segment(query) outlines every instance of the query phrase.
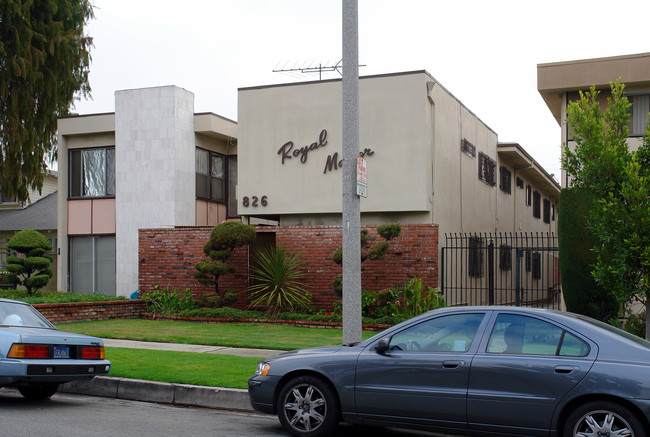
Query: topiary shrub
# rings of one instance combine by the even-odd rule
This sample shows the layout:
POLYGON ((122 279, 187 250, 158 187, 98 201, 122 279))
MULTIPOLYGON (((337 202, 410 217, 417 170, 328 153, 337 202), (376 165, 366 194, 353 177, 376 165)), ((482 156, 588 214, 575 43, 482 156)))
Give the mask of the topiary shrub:
POLYGON ((256 234, 255 227, 238 222, 225 222, 214 227, 210 238, 203 247, 203 252, 208 258, 196 264, 195 269, 194 276, 200 283, 214 286, 215 293, 223 297, 224 293, 220 293, 218 284, 220 276, 233 273, 237 267, 227 265, 225 262, 231 255, 233 250, 237 247, 252 244, 255 240, 256 234))
POLYGON ((52 250, 52 246, 49 240, 40 232, 30 229, 25 229, 15 234, 8 242, 6 247, 22 256, 11 256, 7 257, 7 269, 10 273, 8 280, 16 285, 22 285, 26 289, 28 294, 31 295, 36 291, 46 286, 53 274, 49 267, 53 261, 53 257, 44 256, 45 253, 52 250))

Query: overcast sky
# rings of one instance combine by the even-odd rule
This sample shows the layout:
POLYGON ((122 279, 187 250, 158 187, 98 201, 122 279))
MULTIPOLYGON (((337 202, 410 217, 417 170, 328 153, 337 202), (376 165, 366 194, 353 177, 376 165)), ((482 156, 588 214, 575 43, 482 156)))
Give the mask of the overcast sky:
MULTIPOLYGON (((542 1, 504 0, 481 1, 449 0, 359 0, 359 52, 360 76, 425 69, 492 129, 497 133, 500 142, 518 142, 548 171, 560 179, 560 129, 537 91, 536 65, 542 63, 649 52, 650 48, 647 26, 642 24, 650 15, 650 0, 546 0, 542 1)), ((77 102, 75 111, 81 114, 113 112, 115 90, 168 85, 176 85, 195 93, 195 112, 212 112, 237 121, 237 88, 318 79, 318 75, 275 73, 271 70, 334 64, 342 58, 341 0, 93 0, 96 15, 87 28, 87 34, 94 38, 90 79, 93 100, 77 102)), ((327 73, 324 78, 339 78, 338 73, 327 73)))

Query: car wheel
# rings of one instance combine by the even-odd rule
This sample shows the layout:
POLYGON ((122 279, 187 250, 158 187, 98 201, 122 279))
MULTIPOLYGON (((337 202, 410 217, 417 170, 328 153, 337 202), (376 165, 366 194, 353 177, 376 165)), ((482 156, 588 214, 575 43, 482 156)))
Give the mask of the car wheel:
POLYGON ((579 407, 571 413, 568 417, 564 427, 563 437, 604 436, 610 436, 645 437, 646 433, 643 425, 634 414, 627 408, 617 403, 606 401, 593 401, 585 404, 579 407))
POLYGON ((281 423, 286 430, 294 436, 307 437, 317 437, 329 435, 335 431, 338 425, 339 417, 338 405, 334 391, 322 379, 312 376, 302 376, 293 379, 283 386, 278 397, 278 416, 281 423))
POLYGON ((57 392, 59 384, 41 384, 39 385, 32 385, 24 387, 19 387, 18 390, 22 396, 29 400, 41 400, 49 398, 57 392))

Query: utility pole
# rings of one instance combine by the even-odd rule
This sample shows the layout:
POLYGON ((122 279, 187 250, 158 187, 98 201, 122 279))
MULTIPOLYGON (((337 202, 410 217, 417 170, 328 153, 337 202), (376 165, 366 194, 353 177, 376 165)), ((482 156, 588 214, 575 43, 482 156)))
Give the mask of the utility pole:
POLYGON ((358 55, 358 0, 342 0, 342 27, 343 63, 342 86, 342 154, 343 158, 342 179, 342 248, 343 252, 342 271, 343 344, 356 343, 362 340, 361 276, 360 219, 360 199, 357 194, 356 176, 357 156, 359 152, 359 78, 358 55))

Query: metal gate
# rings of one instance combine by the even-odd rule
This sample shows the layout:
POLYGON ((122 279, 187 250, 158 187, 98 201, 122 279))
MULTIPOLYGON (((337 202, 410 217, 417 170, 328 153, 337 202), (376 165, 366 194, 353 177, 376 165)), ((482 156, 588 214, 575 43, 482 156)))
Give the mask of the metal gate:
POLYGON ((548 233, 480 234, 445 234, 445 245, 442 249, 440 287, 447 305, 503 305, 560 308, 561 295, 557 241, 557 237, 553 234, 548 233))

